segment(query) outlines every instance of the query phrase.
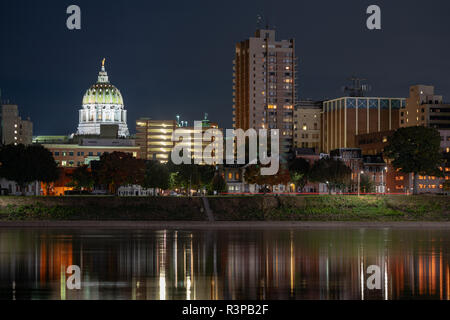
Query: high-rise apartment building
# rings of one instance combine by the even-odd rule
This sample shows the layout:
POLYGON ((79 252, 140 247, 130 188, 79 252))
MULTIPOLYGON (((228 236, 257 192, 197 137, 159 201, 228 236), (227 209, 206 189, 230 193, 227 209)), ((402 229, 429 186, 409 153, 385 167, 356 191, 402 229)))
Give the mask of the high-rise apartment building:
POLYGON ((294 108, 294 136, 293 136, 295 148, 311 148, 315 150, 315 152, 319 152, 321 138, 321 125, 322 101, 303 100, 298 102, 298 103, 294 108))
POLYGON ((400 111, 400 127, 416 126, 416 125, 436 128, 437 130, 446 129, 450 129, 450 103, 444 103, 442 95, 435 95, 433 86, 420 85, 410 86, 410 96, 406 100, 406 107, 400 111))
POLYGON ((266 30, 260 29, 256 31, 255 36, 237 43, 234 62, 233 85, 233 128, 246 130, 250 128, 259 129, 280 129, 280 157, 287 153, 293 146, 293 111, 296 100, 296 67, 295 44, 294 39, 276 41, 275 30, 266 30))
POLYGON ((5 145, 12 144, 32 144, 33 125, 29 118, 27 120, 23 120, 19 115, 18 106, 10 104, 2 104, 1 107, 0 117, 1 123, 1 128, 0 132, 1 136, 1 144, 5 145))

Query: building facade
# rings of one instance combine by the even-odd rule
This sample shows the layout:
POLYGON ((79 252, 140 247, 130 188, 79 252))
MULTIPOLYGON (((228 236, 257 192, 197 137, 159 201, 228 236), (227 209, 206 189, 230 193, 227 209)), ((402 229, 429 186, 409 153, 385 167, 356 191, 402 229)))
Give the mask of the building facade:
POLYGON ((406 105, 406 98, 360 97, 344 97, 323 102, 323 108, 321 128, 322 132, 321 145, 321 151, 329 154, 330 150, 344 148, 356 148, 356 136, 362 134, 367 134, 375 132, 394 130, 400 127, 400 109, 406 105))
POLYGON ((260 29, 256 31, 255 36, 240 42, 236 44, 233 78, 233 128, 246 130, 250 128, 259 129, 280 129, 280 156, 287 154, 293 147, 293 107, 296 101, 296 67, 295 44, 294 39, 276 41, 275 30, 264 30, 260 29))
POLYGON ((121 152, 133 154, 133 157, 140 158, 140 147, 134 145, 134 140, 116 139, 83 139, 80 143, 76 144, 72 143, 64 144, 44 144, 42 145, 50 151, 59 167, 78 167, 82 165, 89 165, 90 162, 94 160, 99 160, 103 153, 121 152))
POLYGON ((293 139, 295 148, 312 148, 315 152, 319 152, 320 148, 321 134, 321 125, 322 101, 313 101, 305 100, 299 102, 294 108, 294 132, 293 139))
POLYGON ((204 164, 213 163, 211 164, 216 164, 215 158, 216 156, 215 152, 219 147, 219 143, 223 143, 223 138, 221 142, 215 138, 218 135, 223 135, 222 129, 218 128, 218 123, 209 121, 207 118, 207 113, 204 118, 201 122, 201 127, 189 126, 177 127, 177 131, 184 136, 190 136, 191 138, 190 152, 193 163, 204 164), (207 131, 213 134, 210 138, 205 138, 205 134, 207 131), (211 154, 205 150, 207 147, 212 149, 211 154), (200 145, 202 149, 198 148, 196 153, 195 145, 200 145))
POLYGON ((140 147, 140 158, 148 160, 157 160, 161 162, 167 162, 169 158, 174 145, 172 141, 172 135, 177 125, 176 120, 154 120, 147 118, 141 118, 136 121, 136 145, 140 147))
POLYGON ((125 109, 122 95, 116 87, 110 83, 104 64, 104 59, 98 77, 98 81, 87 90, 82 101, 82 108, 79 112, 79 123, 77 133, 79 135, 100 135, 100 127, 103 123, 104 125, 115 124, 119 126, 118 135, 121 137, 125 137, 129 136, 129 133, 127 125, 127 112, 125 109))
POLYGON ((5 145, 12 144, 23 144, 27 145, 32 143, 33 129, 33 125, 30 119, 24 120, 19 116, 19 111, 17 105, 9 104, 2 104, 0 112, 1 128, 0 132, 1 138, 1 144, 5 145))
POLYGON ((401 110, 400 119, 400 127, 417 126, 423 126, 435 128, 439 130, 444 129, 450 129, 450 103, 444 103, 442 95, 435 95, 433 86, 420 85, 410 86, 410 93, 409 98, 406 99, 406 104, 405 108, 401 110))
POLYGON ((22 189, 15 181, 11 181, 3 178, 0 178, 0 195, 14 195, 19 196, 23 195, 30 196, 37 196, 42 195, 42 191, 40 182, 36 181, 28 184, 22 189))

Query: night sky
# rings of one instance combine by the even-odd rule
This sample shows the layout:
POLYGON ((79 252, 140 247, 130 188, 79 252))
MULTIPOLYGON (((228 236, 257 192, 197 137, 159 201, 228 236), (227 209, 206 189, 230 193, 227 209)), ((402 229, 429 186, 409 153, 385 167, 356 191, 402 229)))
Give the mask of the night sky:
POLYGON ((31 117, 34 124, 34 135, 75 133, 78 122, 78 113, 84 93, 96 81, 102 58, 106 57, 106 67, 112 84, 118 87, 124 97, 130 131, 135 132, 135 119, 143 116, 158 119, 173 119, 177 113, 185 120, 202 119, 204 111, 223 128, 232 128, 232 62, 236 42, 246 39, 255 32, 257 14, 267 15, 270 24, 276 28, 278 39, 296 38, 296 53, 299 58, 299 97, 316 99, 333 98, 342 95, 341 89, 353 73, 366 78, 373 89, 370 95, 404 97, 408 95, 409 86, 415 84, 435 84, 437 94, 444 94, 444 100, 450 101, 450 0, 368 1, 363 0, 295 1, 241 1, 227 0, 192 1, 74 0, 69 1, 27 0, 0 0, 0 84, 2 99, 17 103, 22 117, 31 117), (66 28, 66 8, 72 4, 80 5, 82 14, 82 30, 72 32, 66 28), (372 4, 380 5, 382 13, 382 31, 371 31, 366 28, 366 8, 372 4))

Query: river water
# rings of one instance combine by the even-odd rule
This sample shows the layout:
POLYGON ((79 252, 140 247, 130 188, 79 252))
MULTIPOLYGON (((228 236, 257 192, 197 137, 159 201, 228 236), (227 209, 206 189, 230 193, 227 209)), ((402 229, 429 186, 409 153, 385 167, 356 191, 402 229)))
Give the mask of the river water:
POLYGON ((450 231, 443 229, 333 228, 280 230, 139 230, 130 229, 110 230, 30 229, 0 229, 0 299, 188 299, 384 299, 450 299, 450 231), (80 289, 70 289, 66 283, 76 283, 67 268, 74 265, 80 268, 80 289))

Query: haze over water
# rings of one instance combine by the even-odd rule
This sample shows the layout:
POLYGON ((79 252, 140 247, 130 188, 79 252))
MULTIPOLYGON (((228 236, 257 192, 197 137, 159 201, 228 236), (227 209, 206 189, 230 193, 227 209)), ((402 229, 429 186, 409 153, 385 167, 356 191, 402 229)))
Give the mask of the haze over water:
POLYGON ((332 228, 326 229, 264 230, 133 230, 129 229, 113 230, 0 229, 0 299, 239 299, 450 299, 450 231, 442 229, 387 229, 332 228), (82 285, 80 290, 69 290, 66 286, 67 277, 66 270, 69 265, 80 265, 82 285), (369 290, 365 284, 369 275, 366 271, 369 265, 378 265, 381 271, 381 289, 369 290))

